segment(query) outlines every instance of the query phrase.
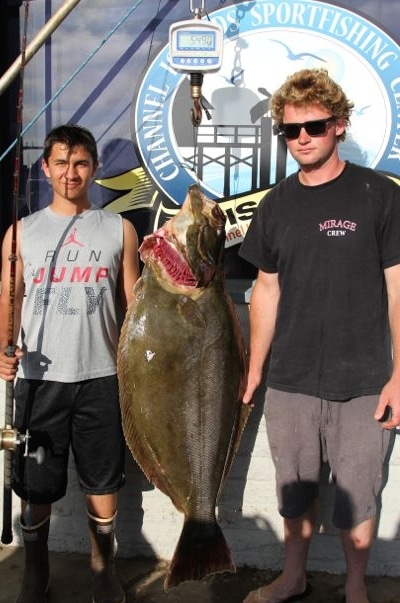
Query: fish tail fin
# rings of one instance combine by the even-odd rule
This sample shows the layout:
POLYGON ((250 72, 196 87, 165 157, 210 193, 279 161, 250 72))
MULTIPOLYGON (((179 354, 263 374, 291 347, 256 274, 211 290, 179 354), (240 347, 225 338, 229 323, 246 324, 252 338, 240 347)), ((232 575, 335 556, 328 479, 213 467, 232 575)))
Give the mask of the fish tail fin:
POLYGON ((236 572, 236 567, 230 550, 220 527, 216 521, 203 521, 186 519, 181 534, 168 570, 164 585, 165 590, 178 585, 182 582, 192 580, 199 580, 210 574, 222 572, 236 572))

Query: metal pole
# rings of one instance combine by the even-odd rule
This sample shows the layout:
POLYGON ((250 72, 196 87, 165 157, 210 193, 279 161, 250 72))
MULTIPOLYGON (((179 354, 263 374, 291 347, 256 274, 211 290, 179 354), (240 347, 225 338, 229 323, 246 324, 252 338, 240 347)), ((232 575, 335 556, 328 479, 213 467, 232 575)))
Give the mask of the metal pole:
MULTIPOLYGON (((28 63, 38 50, 73 9, 81 0, 67 0, 50 19, 30 43, 26 48, 25 57, 25 63, 28 63)), ((0 96, 4 91, 20 73, 22 60, 20 55, 0 79, 0 96)))

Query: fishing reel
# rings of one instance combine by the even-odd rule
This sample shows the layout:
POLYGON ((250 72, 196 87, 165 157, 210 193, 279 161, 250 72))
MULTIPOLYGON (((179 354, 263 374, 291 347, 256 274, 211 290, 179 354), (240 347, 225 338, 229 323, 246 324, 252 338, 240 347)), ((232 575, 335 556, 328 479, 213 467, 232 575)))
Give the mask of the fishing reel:
POLYGON ((0 450, 5 450, 15 452, 18 446, 22 444, 25 445, 25 449, 24 456, 27 458, 33 458, 39 465, 43 463, 45 456, 45 451, 43 447, 39 446, 36 451, 32 452, 29 449, 29 442, 30 436, 28 429, 25 435, 20 433, 15 429, 7 426, 0 430, 0 450))
POLYGON ((4 450, 4 472, 3 495, 3 527, 1 537, 1 543, 6 545, 11 543, 13 539, 12 528, 12 453, 16 451, 19 445, 25 445, 24 458, 33 458, 39 465, 42 464, 45 458, 45 451, 43 447, 39 446, 35 452, 29 452, 29 441, 30 437, 28 429, 25 435, 20 433, 9 425, 6 425, 0 432, 0 450, 4 450))

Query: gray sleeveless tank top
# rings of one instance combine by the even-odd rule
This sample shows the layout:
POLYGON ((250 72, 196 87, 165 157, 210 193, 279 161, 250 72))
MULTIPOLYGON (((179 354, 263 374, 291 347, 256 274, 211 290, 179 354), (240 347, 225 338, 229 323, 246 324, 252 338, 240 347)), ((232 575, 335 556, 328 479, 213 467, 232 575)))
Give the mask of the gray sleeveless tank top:
POLYGON ((20 343, 24 356, 20 364, 19 375, 24 378, 50 380, 64 382, 75 382, 116 373, 116 354, 118 335, 115 302, 116 288, 123 243, 122 219, 120 215, 93 207, 78 216, 59 216, 48 207, 21 220, 21 250, 25 288, 20 335, 20 343))

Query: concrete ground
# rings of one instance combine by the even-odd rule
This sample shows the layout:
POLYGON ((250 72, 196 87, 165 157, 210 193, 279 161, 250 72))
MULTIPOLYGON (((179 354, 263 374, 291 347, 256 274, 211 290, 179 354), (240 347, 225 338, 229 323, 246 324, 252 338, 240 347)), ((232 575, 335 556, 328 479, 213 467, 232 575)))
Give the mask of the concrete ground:
MULTIPOLYGON (((237 574, 223 574, 209 577, 200 582, 187 582, 166 592, 162 589, 167 566, 166 562, 138 558, 117 560, 117 566, 126 594, 126 603, 137 601, 144 603, 241 603, 249 591, 271 580, 274 576, 270 572, 246 567, 238 569, 237 574)), ((52 582, 49 599, 49 603, 91 603, 90 580, 87 555, 50 552, 52 582)), ((23 570, 23 549, 13 547, 4 547, 0 545, 0 603, 13 603, 18 592, 23 570)), ((312 595, 304 600, 310 603, 340 603, 343 595, 343 576, 314 572, 310 572, 309 581, 313 589, 312 595)), ((371 603, 400 603, 400 578, 370 576, 367 581, 371 603)))

